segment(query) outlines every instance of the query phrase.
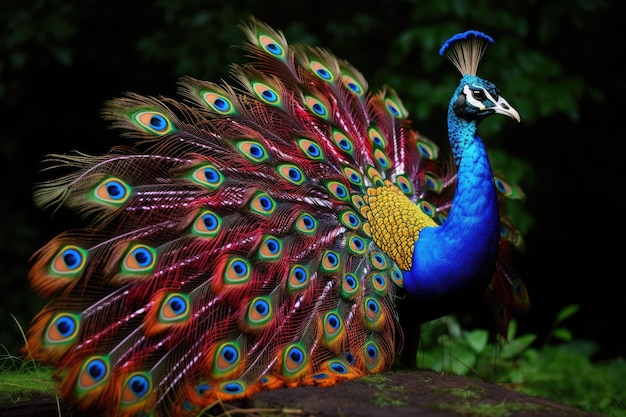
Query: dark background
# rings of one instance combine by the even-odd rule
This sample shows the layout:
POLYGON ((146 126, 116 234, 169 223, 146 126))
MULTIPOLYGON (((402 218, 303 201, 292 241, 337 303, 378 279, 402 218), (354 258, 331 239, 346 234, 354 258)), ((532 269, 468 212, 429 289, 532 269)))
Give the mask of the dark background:
MULTIPOLYGON (((229 63, 243 60, 239 46, 244 37, 237 25, 250 14, 284 31, 289 40, 327 47, 362 70, 374 89, 388 83, 400 93, 417 130, 446 146, 445 111, 458 77, 456 70, 436 53, 442 42, 452 34, 472 28, 485 31, 497 40, 484 57, 478 74, 495 82, 523 118, 520 125, 503 120, 486 121, 479 129, 492 153, 494 164, 525 189, 527 200, 514 214, 526 241, 526 250, 516 261, 529 290, 534 307, 519 323, 521 332, 537 333, 544 340, 557 313, 569 304, 580 304, 580 311, 565 323, 576 338, 595 340, 598 344, 597 361, 626 355, 624 336, 625 277, 623 259, 625 188, 622 174, 626 152, 623 105, 626 89, 622 67, 624 2, 568 0, 538 1, 396 1, 337 3, 242 1, 238 2, 196 1, 33 1, 29 3, 5 0, 0 7, 1 38, 0 91, 2 193, 0 235, 0 343, 14 354, 22 341, 19 326, 24 327, 43 304, 29 289, 26 280, 29 256, 68 224, 70 215, 53 216, 34 207, 31 197, 33 183, 49 178, 39 172, 44 154, 78 149, 92 153, 103 152, 120 140, 99 117, 103 103, 128 91, 156 95, 174 96, 178 77, 185 75, 212 80, 227 77, 229 63)), ((486 326, 483 301, 477 300, 464 312, 475 319, 468 324, 486 326)))

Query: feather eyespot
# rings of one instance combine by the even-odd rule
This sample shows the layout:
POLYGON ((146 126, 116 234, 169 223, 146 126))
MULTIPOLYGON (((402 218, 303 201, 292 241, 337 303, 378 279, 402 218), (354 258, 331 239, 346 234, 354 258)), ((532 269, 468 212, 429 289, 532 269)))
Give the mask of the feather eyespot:
POLYGON ((438 158, 438 153, 439 151, 437 145, 428 140, 419 139, 417 144, 418 150, 421 156, 427 159, 434 160, 438 158))
POLYGON ((502 194, 506 195, 511 193, 511 187, 506 183, 498 177, 494 177, 494 182, 496 186, 496 187, 502 194))
POLYGON ((147 373, 141 373, 137 372, 130 375, 126 380, 123 385, 121 398, 120 400, 123 405, 127 406, 142 401, 146 395, 150 392, 152 385, 150 375, 147 373))
POLYGON ((255 212, 264 216, 268 216, 272 214, 276 208, 276 204, 274 200, 267 194, 263 192, 257 192, 251 200, 250 205, 250 209, 255 212))
POLYGON ((301 138, 297 140, 298 145, 305 155, 311 159, 316 160, 323 160, 324 156, 322 151, 319 145, 313 141, 305 138, 301 138))
POLYGON ((346 273, 342 278, 340 292, 343 298, 350 300, 354 299, 360 291, 360 281, 351 273, 346 273))
POLYGON ((214 372, 218 377, 225 377, 241 363, 242 356, 239 345, 233 342, 227 342, 220 345, 216 350, 213 364, 214 372))
POLYGON ((269 323, 273 315, 272 310, 271 299, 268 297, 260 296, 251 300, 247 312, 248 325, 255 328, 260 328, 269 323))
POLYGON ((225 269, 223 277, 224 283, 229 284, 243 284, 248 282, 250 278, 251 274, 251 268, 250 263, 246 260, 242 258, 235 257, 235 258, 230 259, 225 269))
POLYGON ((304 174, 301 169, 294 165, 290 164, 282 164, 277 167, 279 175, 291 183, 295 185, 300 185, 304 183, 306 179, 304 174))
POLYGON ((236 146, 244 155, 247 158, 251 161, 257 163, 263 162, 269 158, 269 155, 267 151, 264 146, 259 143, 252 141, 241 141, 236 144, 236 146))
POLYGON ((197 385, 195 389, 196 393, 200 396, 202 397, 205 393, 211 389, 211 387, 209 384, 205 383, 200 383, 202 384, 197 385))
POLYGON ((413 188, 410 182, 405 175, 398 175, 395 182, 398 187, 404 194, 408 195, 412 195, 413 191, 413 188))
POLYGON ((208 188, 212 190, 219 188, 224 181, 224 177, 220 171, 212 164, 202 164, 194 169, 190 174, 189 178, 195 182, 208 188))
POLYGON ((189 298, 187 295, 179 293, 170 293, 164 297, 161 303, 159 313, 159 321, 162 323, 177 323, 188 320, 190 314, 190 305, 189 298))
POLYGON ((220 216, 209 210, 201 210, 201 211, 193 222, 191 232, 196 235, 203 237, 213 237, 220 233, 221 228, 222 220, 220 216))
POLYGON ((310 215, 306 213, 301 213, 298 217, 294 223, 294 227, 298 232, 309 235, 313 235, 316 231, 318 226, 318 222, 315 218, 310 215))
POLYGON ((384 270, 387 268, 388 262, 386 256, 379 252, 372 252, 370 255, 370 260, 372 264, 373 267, 379 270, 384 270))
POLYGON ((394 265, 394 268, 391 274, 391 278, 396 285, 400 287, 404 287, 403 286, 404 277, 402 273, 399 269, 397 265, 394 265))
POLYGON ((328 312, 323 316, 322 320, 324 336, 327 342, 331 342, 339 336, 343 327, 342 321, 339 315, 334 312, 328 312))
POLYGON ((348 369, 343 363, 337 362, 333 362, 328 365, 332 371, 338 374, 344 375, 348 373, 348 369))
POLYGON ((315 74, 324 81, 331 82, 334 80, 334 76, 326 66, 317 61, 311 61, 310 66, 314 73, 315 74))
POLYGON ((237 113, 235 108, 231 100, 225 96, 214 91, 208 90, 201 93, 202 98, 212 111, 221 115, 233 115, 237 113))
POLYGON ((277 58, 284 59, 285 53, 284 49, 280 46, 278 42, 271 37, 265 34, 258 36, 258 42, 260 47, 264 50, 277 58))
POLYGON ((387 285, 387 281, 382 275, 378 274, 374 274, 371 280, 372 286, 375 292, 376 292, 380 295, 386 295, 388 289, 387 285))
POLYGON ((390 161, 386 154, 380 149, 376 149, 374 152, 374 158, 381 170, 382 169, 386 169, 390 167, 390 161))
POLYGON ((138 274, 136 273, 142 274, 151 272, 154 268, 156 264, 156 250, 146 245, 140 244, 135 244, 128 249, 121 266, 123 273, 138 274))
POLYGON ((326 187, 333 196, 339 200, 344 201, 349 201, 350 197, 349 193, 346 187, 342 183, 335 181, 331 181, 326 184, 326 187))
POLYGON ((371 298, 366 301, 366 306, 367 306, 366 310, 368 314, 368 316, 372 317, 376 317, 380 310, 380 308, 377 301, 371 298))
POLYGON ((378 368, 381 363, 381 357, 379 353, 378 347, 371 341, 366 343, 363 349, 364 351, 364 355, 365 363, 367 367, 371 372, 375 372, 378 368))
POLYGON ((351 197, 351 200, 354 207, 359 209, 366 205, 365 204, 365 203, 362 197, 363 196, 356 195, 356 194, 351 197))
POLYGON ((361 237, 357 236, 353 236, 349 239, 349 243, 348 246, 350 251, 357 255, 361 255, 365 252, 366 246, 364 241, 361 237))
POLYGON ((342 375, 346 375, 348 372, 348 368, 342 363, 338 361, 330 361, 329 363, 328 361, 328 366, 334 373, 342 375))
POLYGON ((87 256, 87 251, 77 246, 71 245, 63 246, 52 260, 50 264, 50 269, 52 273, 70 278, 76 277, 78 275, 82 272, 86 264, 87 256))
POLYGON ((175 129, 169 118, 162 113, 154 111, 141 111, 143 112, 138 112, 134 115, 134 119, 143 129, 152 134, 160 136, 168 134, 175 130, 175 129))
POLYGON ((364 91, 363 87, 353 78, 352 77, 347 75, 343 75, 342 78, 343 85, 349 90, 353 93, 360 97, 361 96, 363 95, 364 91))
POLYGON ((268 104, 275 106, 279 106, 281 102, 279 94, 272 88, 266 84, 258 82, 251 83, 253 90, 259 99, 268 104))
POLYGON ((368 130, 368 136, 371 140, 372 144, 378 147, 385 148, 387 144, 387 142, 383 135, 381 134, 379 130, 374 127, 370 127, 368 130))
POLYGON ((306 269, 299 265, 293 265, 290 270, 287 281, 287 286, 289 291, 292 292, 300 290, 308 287, 309 283, 309 275, 306 269))
POLYGON ((353 141, 340 131, 336 129, 332 129, 332 135, 333 139, 339 148, 350 155, 352 155, 354 151, 354 146, 353 141))
POLYGON ((131 188, 126 183, 119 179, 115 178, 107 178, 100 182, 95 188, 93 192, 94 197, 99 201, 114 206, 120 206, 127 201, 131 193, 131 188))
POLYGON ((109 357, 101 356, 96 356, 90 358, 85 361, 80 372, 79 373, 76 385, 78 393, 85 394, 85 390, 91 390, 106 383, 110 374, 109 357))
POLYGON ((307 355, 303 348, 298 344, 293 344, 286 347, 283 354, 282 372, 284 376, 291 379, 297 377, 305 368, 307 364, 307 355))
POLYGON ((521 200, 525 199, 525 195, 523 191, 518 187, 512 186, 502 179, 498 177, 494 177, 494 182, 497 189, 501 194, 508 198, 513 199, 517 199, 521 200))
POLYGON ((390 114, 396 118, 401 119, 401 118, 405 118, 407 115, 402 105, 389 98, 388 98, 386 99, 385 100, 385 105, 390 114))
POLYGON ((443 182, 432 173, 426 172, 424 175, 424 185, 426 189, 435 193, 440 194, 443 190, 444 187, 443 182))
POLYGON ((364 325, 371 330, 375 330, 380 328, 384 323, 385 314, 379 303, 374 297, 369 297, 364 300, 363 306, 364 316, 364 325))
POLYGON ((340 259, 338 255, 334 251, 328 250, 324 252, 322 258, 322 262, 320 266, 325 272, 335 272, 339 270, 340 264, 340 259))
POLYGON ((348 180, 350 182, 355 185, 359 186, 363 185, 362 176, 354 169, 350 167, 344 167, 343 170, 345 176, 348 180))
POLYGON ((338 374, 343 374, 341 375, 347 374, 348 371, 345 365, 340 362, 336 361, 333 361, 329 362, 329 368, 334 372, 338 374))
POLYGON ((225 394, 234 395, 242 395, 245 391, 245 384, 241 381, 229 381, 223 383, 219 385, 219 390, 225 394))
POLYGON ((260 245, 258 253, 261 260, 274 260, 279 259, 282 253, 282 242, 276 238, 271 236, 265 236, 260 245))
POLYGON ((305 105, 316 115, 320 117, 325 120, 328 120, 329 116, 329 112, 327 107, 319 100, 314 97, 310 96, 305 96, 304 101, 305 99, 305 105))
POLYGON ((44 342, 51 345, 60 344, 67 344, 74 341, 78 335, 80 327, 80 316, 76 314, 64 313, 60 313, 51 320, 44 334, 44 342))
POLYGON ((436 217, 437 211, 437 207, 431 203, 425 200, 420 200, 419 205, 422 211, 430 217, 434 219, 436 217))
POLYGON ((367 176, 369 177, 375 187, 380 187, 384 186, 384 182, 379 171, 374 167, 370 165, 368 165, 366 169, 367 176))
POLYGON ((353 211, 349 210, 348 211, 344 211, 340 216, 339 218, 341 222, 344 226, 348 227, 353 230, 358 228, 359 227, 361 223, 358 216, 353 212, 353 211))

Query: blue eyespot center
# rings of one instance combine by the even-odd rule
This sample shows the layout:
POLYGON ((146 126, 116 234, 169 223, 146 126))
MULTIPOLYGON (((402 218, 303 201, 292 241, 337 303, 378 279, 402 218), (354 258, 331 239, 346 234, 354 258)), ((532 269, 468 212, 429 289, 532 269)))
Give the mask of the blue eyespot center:
POLYGON ((265 210, 270 210, 272 207, 272 203, 270 199, 268 197, 264 196, 259 199, 259 203, 260 202, 262 208, 265 210))
POLYGON ((245 263, 241 261, 237 261, 233 263, 232 267, 235 273, 239 276, 244 276, 247 272, 247 267, 245 263))
POLYGON ((103 360, 99 359, 94 359, 96 360, 91 361, 87 367, 87 372, 92 379, 96 382, 100 380, 105 376, 106 372, 107 366, 103 360))
POLYGON ((280 48, 277 44, 273 43, 268 43, 266 46, 267 50, 271 53, 276 55, 280 55, 282 52, 282 48, 280 48))
POLYGON ((153 115, 150 119, 150 127, 156 130, 162 130, 166 128, 167 126, 167 122, 165 118, 163 116, 159 115, 153 115))
POLYGON ((171 310, 176 314, 181 314, 185 312, 187 304, 185 300, 182 297, 178 296, 172 296, 168 302, 168 304, 171 310))
POLYGON ((135 375, 137 376, 133 376, 129 382, 129 386, 132 392, 138 397, 145 395, 148 391, 149 387, 149 382, 145 376, 139 375, 135 375))
POLYGON ((148 250, 144 248, 136 248, 133 255, 135 259, 135 260, 140 267, 145 267, 149 265, 152 261, 152 255, 149 250, 148 250))
POLYGON ((62 254, 63 261, 66 267, 71 270, 79 267, 82 261, 82 256, 78 250, 74 249, 68 249, 62 254))
POLYGON ((224 99, 222 98, 218 98, 214 100, 213 104, 215 107, 217 109, 221 111, 225 111, 230 107, 228 102, 224 99))
POLYGON ((254 305, 255 310, 261 315, 265 315, 269 310, 269 306, 267 302, 263 300, 257 300, 254 305))
POLYGON ((306 280, 306 273, 303 268, 299 267, 296 267, 293 272, 294 276, 298 282, 302 283, 303 282, 306 280))
POLYGON ((71 335, 74 331, 76 327, 75 321, 72 319, 68 317, 60 317, 62 318, 58 319, 55 325, 57 329, 62 336, 67 336, 71 335))

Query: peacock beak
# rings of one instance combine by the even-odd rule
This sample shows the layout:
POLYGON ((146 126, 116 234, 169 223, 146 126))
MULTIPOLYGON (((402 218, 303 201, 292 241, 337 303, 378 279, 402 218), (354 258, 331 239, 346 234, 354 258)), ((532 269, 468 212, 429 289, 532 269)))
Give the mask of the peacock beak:
POLYGON ((495 106, 492 107, 492 109, 495 113, 504 115, 512 118, 521 123, 521 118, 518 112, 512 107, 509 104, 503 97, 499 97, 499 98, 495 106))

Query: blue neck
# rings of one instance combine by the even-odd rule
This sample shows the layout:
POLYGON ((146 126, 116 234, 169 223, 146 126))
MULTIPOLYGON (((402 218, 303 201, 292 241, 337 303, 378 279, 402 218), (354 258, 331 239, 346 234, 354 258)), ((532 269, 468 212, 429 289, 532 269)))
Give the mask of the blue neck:
POLYGON ((457 118, 450 107, 449 126, 450 141, 458 170, 456 190, 452 206, 446 221, 442 226, 422 229, 414 249, 412 269, 404 273, 405 287, 418 309, 434 317, 445 315, 459 307, 457 304, 469 299, 473 292, 482 292, 493 274, 497 255, 500 228, 498 203, 492 172, 486 151, 480 138, 476 133, 476 121, 468 122, 457 118))

